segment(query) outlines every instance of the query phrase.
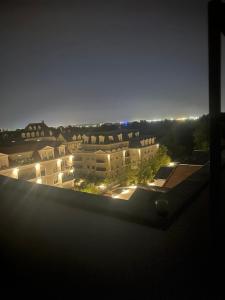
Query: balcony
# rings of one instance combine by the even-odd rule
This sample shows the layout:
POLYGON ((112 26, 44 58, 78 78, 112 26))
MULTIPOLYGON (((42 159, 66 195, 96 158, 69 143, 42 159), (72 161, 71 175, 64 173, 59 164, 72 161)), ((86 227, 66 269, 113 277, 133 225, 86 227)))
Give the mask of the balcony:
POLYGON ((54 160, 55 159, 54 156, 50 155, 52 156, 44 157, 42 157, 42 161, 54 160))
POLYGON ((99 172, 105 172, 106 170, 106 168, 102 167, 96 167, 96 171, 99 172))
POLYGON ((21 166, 31 164, 35 162, 33 158, 27 158, 25 159, 20 159, 14 160, 11 162, 11 166, 21 166))
POLYGON ((75 165, 75 169, 82 169, 83 167, 80 163, 79 165, 75 165))
POLYGON ((96 158, 96 163, 101 164, 103 164, 107 162, 105 160, 97 159, 96 158))
MULTIPOLYGON (((45 176, 46 174, 45 168, 44 170, 41 170, 40 172, 41 176, 45 176)), ((53 171, 54 173, 54 170, 53 171)))
POLYGON ((59 152, 59 157, 61 157, 65 156, 65 152, 59 152))
POLYGON ((82 157, 75 157, 74 160, 74 162, 81 162, 82 161, 82 157))
POLYGON ((36 172, 22 173, 22 175, 19 171, 18 178, 18 179, 23 180, 31 180, 36 178, 36 172))

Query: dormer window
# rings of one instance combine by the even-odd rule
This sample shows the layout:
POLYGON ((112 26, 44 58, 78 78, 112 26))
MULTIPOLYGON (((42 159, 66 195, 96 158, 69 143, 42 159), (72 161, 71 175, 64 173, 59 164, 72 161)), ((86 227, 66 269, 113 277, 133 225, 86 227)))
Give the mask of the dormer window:
POLYGON ((145 143, 144 140, 141 140, 140 142, 142 147, 143 146, 144 146, 145 143))
POLYGON ((100 135, 99 138, 99 144, 104 144, 105 138, 105 136, 100 135))
POLYGON ((84 143, 88 143, 89 139, 89 137, 85 135, 82 136, 84 143))
POLYGON ((94 144, 96 143, 96 137, 95 136, 91 136, 91 143, 94 144))
POLYGON ((113 136, 109 136, 108 138, 110 142, 113 142, 114 140, 113 136))
POLYGON ((122 133, 118 135, 118 140, 121 141, 122 141, 122 133))

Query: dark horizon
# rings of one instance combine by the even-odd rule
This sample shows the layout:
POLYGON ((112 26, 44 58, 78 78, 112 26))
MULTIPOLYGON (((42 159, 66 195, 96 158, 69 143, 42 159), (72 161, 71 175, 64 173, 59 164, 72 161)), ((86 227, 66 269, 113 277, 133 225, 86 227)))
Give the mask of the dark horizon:
MULTIPOLYGON (((75 124, 128 121, 144 119, 156 119, 198 116, 208 113, 208 55, 207 32, 207 0, 181 2, 177 0, 165 1, 109 1, 73 1, 37 1, 33 4, 26 0, 0 4, 1 27, 0 32, 0 97, 2 105, 0 115, 0 128, 23 128, 26 124, 43 120, 50 126, 75 124)), ((222 76, 222 99, 225 91, 224 81, 222 76)), ((222 75, 225 69, 225 60, 222 59, 222 75)), ((225 108, 223 101, 221 110, 225 108)))

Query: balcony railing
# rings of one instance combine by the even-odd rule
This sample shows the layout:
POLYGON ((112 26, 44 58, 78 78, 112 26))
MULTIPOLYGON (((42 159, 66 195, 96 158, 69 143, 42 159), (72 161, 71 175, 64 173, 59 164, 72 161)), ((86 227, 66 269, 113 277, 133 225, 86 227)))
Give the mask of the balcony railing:
POLYGON ((21 159, 13 160, 11 163, 12 166, 20 166, 34 163, 34 159, 32 158, 28 158, 26 159, 21 159))
POLYGON ((106 163, 106 161, 104 160, 98 159, 97 158, 96 163, 106 163))
POLYGON ((83 160, 82 159, 81 157, 75 157, 74 160, 75 162, 79 162, 83 160))
POLYGON ((3 165, 5 166, 0 166, 0 170, 5 170, 9 168, 9 166, 3 165))
POLYGON ((27 180, 35 179, 36 177, 36 173, 28 173, 20 174, 19 172, 18 179, 27 180))
POLYGON ((106 168, 97 167, 96 170, 96 171, 105 172, 106 170, 106 168))
POLYGON ((55 159, 54 156, 50 156, 46 157, 43 157, 42 159, 43 161, 50 160, 54 160, 55 159))

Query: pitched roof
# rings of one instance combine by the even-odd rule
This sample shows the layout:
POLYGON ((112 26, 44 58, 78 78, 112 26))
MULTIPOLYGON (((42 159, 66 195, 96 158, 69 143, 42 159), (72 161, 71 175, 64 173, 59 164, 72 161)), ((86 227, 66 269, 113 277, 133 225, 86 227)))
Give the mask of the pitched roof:
POLYGON ((0 148, 0 152, 4 154, 10 154, 27 152, 36 151, 41 149, 47 146, 54 147, 60 146, 61 142, 49 141, 41 141, 39 142, 27 142, 22 144, 12 145, 7 147, 1 146, 0 148))
POLYGON ((42 130, 43 129, 48 129, 49 128, 44 122, 43 120, 42 122, 34 123, 29 123, 25 128, 25 130, 29 130, 29 127, 32 127, 32 131, 34 126, 36 126, 34 127, 40 126, 42 130))
POLYGON ((181 164, 176 166, 171 174, 167 179, 163 187, 169 188, 173 188, 174 187, 183 181, 191 175, 197 171, 203 166, 201 165, 193 165, 185 164, 181 164))

